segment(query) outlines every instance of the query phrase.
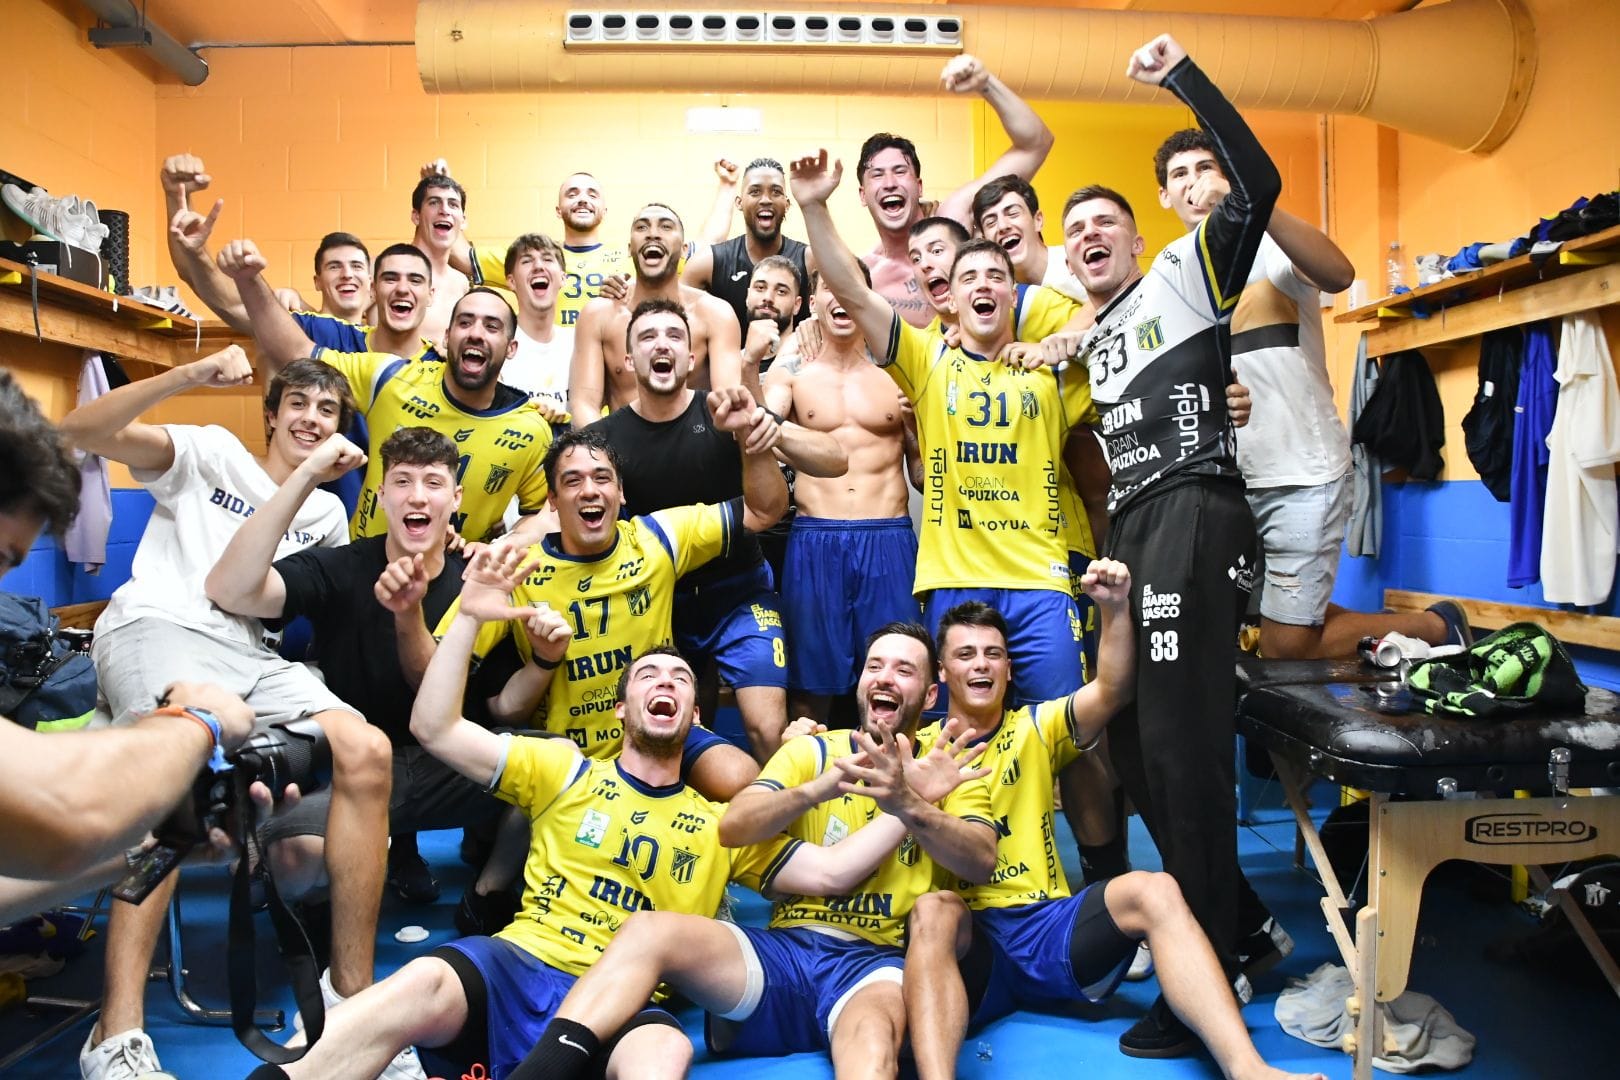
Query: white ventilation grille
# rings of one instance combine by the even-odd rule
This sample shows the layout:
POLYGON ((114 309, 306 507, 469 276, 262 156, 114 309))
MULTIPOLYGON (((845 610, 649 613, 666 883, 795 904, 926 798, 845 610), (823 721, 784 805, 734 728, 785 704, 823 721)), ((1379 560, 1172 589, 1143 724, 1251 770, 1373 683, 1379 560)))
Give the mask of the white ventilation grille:
POLYGON ((564 45, 569 49, 682 48, 793 48, 797 50, 925 52, 958 53, 963 49, 963 26, 961 16, 896 13, 734 11, 573 11, 566 13, 564 45))

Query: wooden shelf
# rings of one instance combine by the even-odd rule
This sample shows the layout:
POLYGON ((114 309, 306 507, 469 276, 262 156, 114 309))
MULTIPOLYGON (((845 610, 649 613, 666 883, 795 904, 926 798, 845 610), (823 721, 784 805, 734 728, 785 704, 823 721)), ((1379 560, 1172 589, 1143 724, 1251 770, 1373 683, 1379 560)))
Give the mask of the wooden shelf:
POLYGON ((1372 323, 1366 330, 1368 355, 1379 356, 1397 351, 1451 344, 1494 330, 1620 303, 1620 226, 1566 242, 1556 254, 1538 258, 1524 255, 1336 315, 1335 323, 1372 323))
MULTIPOLYGON (((54 274, 39 273, 37 338, 78 348, 104 350, 124 359, 143 361, 165 367, 174 366, 240 338, 221 323, 195 320, 157 308, 128 297, 120 297, 54 274)), ((36 339, 35 311, 31 293, 31 269, 26 265, 0 258, 0 333, 36 339)))

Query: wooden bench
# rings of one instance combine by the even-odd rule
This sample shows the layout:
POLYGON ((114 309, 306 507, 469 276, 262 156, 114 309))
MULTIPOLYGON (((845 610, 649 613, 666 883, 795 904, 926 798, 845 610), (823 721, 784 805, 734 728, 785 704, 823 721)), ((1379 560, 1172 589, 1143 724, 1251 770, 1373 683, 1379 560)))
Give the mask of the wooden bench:
POLYGON ((96 620, 107 605, 106 600, 58 606, 50 609, 51 613, 57 617, 60 628, 89 630, 93 629, 96 620))
POLYGON ((1560 609, 1511 604, 1477 599, 1447 597, 1433 594, 1391 589, 1384 592, 1384 605, 1392 611, 1403 613, 1421 613, 1431 605, 1444 600, 1453 600, 1464 609, 1472 626, 1494 630, 1516 622, 1534 622, 1543 626, 1564 643, 1620 652, 1620 617, 1593 615, 1560 609))

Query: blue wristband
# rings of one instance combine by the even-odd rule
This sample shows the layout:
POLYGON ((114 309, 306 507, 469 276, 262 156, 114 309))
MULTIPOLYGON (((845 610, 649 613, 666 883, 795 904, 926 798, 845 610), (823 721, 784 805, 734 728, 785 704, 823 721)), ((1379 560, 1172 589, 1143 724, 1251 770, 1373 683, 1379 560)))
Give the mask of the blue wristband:
POLYGON ((231 764, 225 757, 222 745, 222 729, 219 722, 211 711, 195 706, 183 705, 178 708, 205 724, 212 734, 214 745, 206 764, 211 771, 217 773, 231 769, 231 764))

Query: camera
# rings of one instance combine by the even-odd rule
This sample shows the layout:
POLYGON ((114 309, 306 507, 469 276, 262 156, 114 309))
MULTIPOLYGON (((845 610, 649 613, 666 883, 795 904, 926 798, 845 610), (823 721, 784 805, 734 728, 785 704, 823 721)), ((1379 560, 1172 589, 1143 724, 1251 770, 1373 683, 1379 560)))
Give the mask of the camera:
POLYGON ((277 799, 289 784, 296 784, 305 795, 331 781, 331 748, 318 722, 307 718, 260 726, 226 758, 225 768, 204 767, 181 803, 153 832, 158 844, 145 853, 113 890, 115 898, 139 905, 195 845, 207 842, 211 829, 222 829, 245 850, 254 815, 248 791, 253 782, 263 781, 277 799))

